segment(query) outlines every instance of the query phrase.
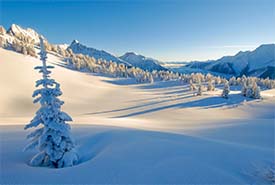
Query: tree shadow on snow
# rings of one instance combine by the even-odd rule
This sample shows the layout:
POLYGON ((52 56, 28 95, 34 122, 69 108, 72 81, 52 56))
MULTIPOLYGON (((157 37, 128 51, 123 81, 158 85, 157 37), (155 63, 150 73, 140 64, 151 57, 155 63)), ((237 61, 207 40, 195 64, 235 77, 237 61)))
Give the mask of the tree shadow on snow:
POLYGON ((183 108, 198 108, 205 109, 220 108, 224 107, 226 108, 231 107, 235 107, 239 105, 245 101, 251 101, 254 99, 246 98, 244 97, 239 94, 233 94, 228 96, 230 97, 227 99, 218 96, 202 98, 198 100, 191 101, 182 103, 178 103, 170 105, 163 106, 157 107, 150 109, 139 111, 119 116, 111 117, 114 118, 120 118, 136 116, 149 113, 160 111, 167 109, 178 108, 178 109, 183 108))
MULTIPOLYGON (((192 92, 181 95, 175 96, 176 97, 171 96, 163 97, 161 98, 167 98, 163 100, 158 100, 159 98, 156 99, 156 100, 142 104, 141 104, 134 106, 123 108, 111 110, 103 111, 94 112, 83 114, 86 115, 94 115, 99 114, 112 113, 125 111, 132 110, 140 108, 142 108, 150 106, 157 105, 159 104, 168 102, 181 100, 193 97, 193 93, 192 92)), ((152 98, 149 99, 152 100, 152 98)), ((146 100, 148 99, 143 99, 146 100)))

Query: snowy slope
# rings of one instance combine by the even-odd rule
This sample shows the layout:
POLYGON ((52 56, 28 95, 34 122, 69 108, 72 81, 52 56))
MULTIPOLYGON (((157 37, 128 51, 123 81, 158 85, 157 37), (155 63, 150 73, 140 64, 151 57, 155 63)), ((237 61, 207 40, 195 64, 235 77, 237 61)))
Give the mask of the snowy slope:
POLYGON ((70 48, 73 52, 77 54, 81 54, 88 55, 97 59, 103 59, 109 61, 117 62, 119 63, 123 63, 127 65, 129 65, 128 63, 113 55, 103 50, 99 50, 89 47, 86 46, 80 43, 79 41, 75 40, 70 44, 71 45, 67 48, 70 48))
POLYGON ((188 89, 188 85, 175 82, 159 82, 152 84, 141 84, 129 85, 127 80, 102 77, 71 70, 62 67, 62 61, 56 56, 49 54, 48 62, 56 67, 52 70, 52 77, 61 84, 62 95, 61 99, 66 101, 62 109, 72 115, 73 121, 73 133, 75 137, 81 161, 79 165, 69 168, 55 170, 44 168, 34 168, 27 165, 29 158, 34 155, 33 151, 23 153, 22 149, 27 141, 23 138, 28 134, 22 128, 34 115, 37 108, 32 102, 32 94, 35 82, 41 76, 32 68, 41 63, 38 59, 0 48, 0 135, 1 157, 0 184, 134 184, 272 184, 268 178, 269 172, 274 166, 274 119, 275 93, 274 89, 263 92, 264 99, 255 101, 242 97, 238 91, 232 91, 228 100, 220 97, 221 90, 207 93, 200 97, 194 96, 188 89))
POLYGON ((260 46, 253 51, 240 52, 233 56, 226 56, 214 61, 200 62, 192 62, 186 66, 193 68, 197 68, 217 72, 236 75, 237 76, 243 75, 243 74, 248 76, 267 77, 275 79, 273 74, 272 76, 272 71, 275 72, 275 44, 266 44, 260 46))
POLYGON ((78 150, 81 151, 80 159, 84 162, 71 168, 61 169, 34 168, 26 165, 28 159, 35 152, 28 152, 22 153, 20 147, 25 144, 23 139, 26 134, 21 126, 0 126, 0 133, 2 137, 0 139, 2 149, 0 153, 2 161, 1 167, 2 169, 0 183, 5 184, 108 184, 220 184, 256 184, 254 185, 272 184, 268 177, 272 166, 271 164, 274 152, 272 147, 272 125, 265 121, 260 124, 255 121, 248 124, 244 123, 211 130, 205 130, 192 136, 184 134, 128 129, 116 127, 97 126, 85 125, 73 126, 73 134, 78 144, 78 150))
POLYGON ((126 53, 119 58, 127 62, 136 67, 138 67, 144 70, 152 71, 155 70, 167 70, 167 69, 161 66, 157 60, 150 58, 148 58, 144 56, 136 54, 133 52, 128 52, 126 53))

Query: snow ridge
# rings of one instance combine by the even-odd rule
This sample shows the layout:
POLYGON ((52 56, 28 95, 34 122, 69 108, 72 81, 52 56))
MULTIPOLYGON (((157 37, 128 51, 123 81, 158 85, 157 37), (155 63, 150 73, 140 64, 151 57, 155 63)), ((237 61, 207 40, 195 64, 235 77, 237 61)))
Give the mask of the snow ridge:
POLYGON ((30 28, 26 28, 26 29, 23 28, 18 25, 14 24, 12 24, 8 31, 8 33, 15 36, 21 34, 26 37, 29 37, 33 39, 35 44, 38 44, 39 42, 39 40, 40 34, 39 34, 34 30, 30 28))
POLYGON ((71 49, 74 53, 79 54, 87 55, 96 59, 103 59, 109 61, 111 61, 119 63, 123 63, 128 66, 130 65, 128 63, 113 55, 103 50, 99 50, 89 47, 86 46, 82 44, 77 40, 73 40, 68 49, 71 49))
POLYGON ((237 76, 245 75, 248 76, 255 76, 259 77, 264 78, 268 77, 274 79, 275 74, 271 75, 273 70, 275 73, 275 44, 265 44, 260 46, 253 51, 248 51, 242 52, 242 51, 233 56, 226 56, 216 60, 204 62, 192 62, 186 66, 188 67, 212 71, 212 72, 216 72, 230 74, 237 76))
POLYGON ((148 58, 142 55, 139 55, 133 52, 128 52, 126 53, 119 58, 125 61, 126 61, 132 65, 136 67, 138 67, 144 70, 152 71, 155 70, 167 70, 167 69, 161 66, 159 61, 151 58, 148 58))

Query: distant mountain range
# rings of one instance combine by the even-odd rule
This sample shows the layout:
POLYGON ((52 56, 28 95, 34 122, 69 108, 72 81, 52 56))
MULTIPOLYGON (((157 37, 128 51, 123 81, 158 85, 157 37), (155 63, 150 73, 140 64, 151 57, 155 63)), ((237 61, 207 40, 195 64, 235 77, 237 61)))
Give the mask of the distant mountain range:
POLYGON ((132 65, 140 68, 146 70, 150 71, 157 70, 168 70, 162 66, 161 65, 159 61, 155 59, 144 57, 146 56, 139 55, 133 52, 128 52, 126 53, 120 57, 119 58, 127 62, 132 65))
POLYGON ((217 60, 206 61, 202 62, 197 61, 195 62, 191 62, 184 67, 188 67, 194 69, 198 69, 205 70, 213 72, 223 73, 232 75, 236 76, 240 76, 244 75, 249 76, 256 76, 261 78, 265 78, 269 77, 270 78, 275 79, 275 44, 265 44, 260 46, 253 51, 247 51, 243 52, 241 51, 233 56, 226 56, 221 58, 217 60))
MULTIPOLYGON (((58 45, 64 49, 71 49, 74 53, 88 55, 97 59, 101 58, 109 61, 111 60, 118 63, 122 63, 128 66, 132 66, 141 68, 141 69, 150 71, 157 70, 167 70, 168 67, 171 70, 184 73, 189 71, 196 72, 202 72, 206 73, 209 72, 219 74, 231 75, 238 76, 244 75, 249 76, 255 76, 263 78, 268 78, 275 79, 275 44, 265 44, 260 46, 253 51, 240 52, 233 56, 226 56, 221 58, 217 60, 201 61, 189 62, 163 62, 141 55, 137 54, 133 52, 128 52, 123 55, 119 57, 112 54, 103 50, 99 50, 91 47, 86 46, 82 44, 76 40, 75 40, 69 45, 66 44, 58 45)), ((41 35, 34 30, 30 28, 25 29, 13 23, 8 30, 9 36, 12 41, 12 36, 21 34, 28 37, 32 39, 36 45, 39 43, 39 36, 41 35)), ((0 26, 1 30, 0 31, 4 29, 4 28, 0 26)))
MULTIPOLYGON (((82 44, 78 41, 74 39, 70 45, 64 44, 57 45, 64 49, 70 49, 76 54, 83 54, 98 59, 102 59, 108 61, 114 61, 112 62, 122 63, 128 66, 132 66, 141 68, 141 69, 150 71, 157 70, 167 70, 166 68, 161 66, 157 60, 140 55, 138 55, 132 52, 128 52, 123 55, 124 56, 118 57, 110 53, 103 50, 99 50, 91 47, 86 46, 82 44)), ((30 28, 22 28, 21 26, 14 24, 12 24, 10 28, 9 28, 7 32, 11 36, 17 36, 21 34, 24 36, 29 38, 34 41, 34 44, 38 45, 39 43, 39 38, 40 34, 36 32, 36 31, 30 28)), ((12 40, 12 37, 9 39, 12 40)), ((0 26, 0 27, 4 29, 4 28, 0 26)))
POLYGON ((103 50, 99 50, 89 47, 86 46, 80 43, 79 41, 75 40, 69 45, 68 49, 69 48, 76 54, 80 54, 87 55, 96 59, 103 59, 108 61, 112 60, 111 61, 119 63, 123 63, 129 66, 129 63, 126 62, 121 59, 120 58, 113 55, 103 50))
POLYGON ((167 69, 161 66, 157 60, 140 55, 138 55, 133 52, 128 52, 123 55, 119 57, 117 57, 103 50, 98 50, 91 47, 88 47, 80 43, 76 40, 74 40, 70 45, 68 48, 70 48, 74 53, 88 55, 97 59, 101 58, 102 59, 106 59, 104 60, 111 61, 109 60, 119 63, 123 63, 127 65, 128 66, 132 66, 141 68, 141 69, 150 71, 157 70, 167 70, 167 69))

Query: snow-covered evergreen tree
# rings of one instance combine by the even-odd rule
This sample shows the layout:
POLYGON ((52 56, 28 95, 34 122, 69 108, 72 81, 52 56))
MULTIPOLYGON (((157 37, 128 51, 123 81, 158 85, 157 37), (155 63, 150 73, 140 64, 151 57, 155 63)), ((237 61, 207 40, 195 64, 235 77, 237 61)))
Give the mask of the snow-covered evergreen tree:
POLYGON ((242 85, 241 94, 244 96, 246 96, 247 92, 247 88, 248 90, 246 83, 243 83, 242 85))
POLYGON ((149 80, 148 78, 149 83, 152 83, 150 84, 154 83, 154 79, 152 74, 149 73, 149 78, 148 76, 149 80))
POLYGON ((194 85, 191 79, 189 82, 189 90, 192 91, 196 90, 197 89, 195 83, 194 85))
POLYGON ((202 94, 203 87, 202 84, 200 84, 198 85, 197 96, 201 96, 202 94))
POLYGON ((42 61, 42 66, 37 66, 35 69, 39 70, 39 73, 42 73, 43 78, 36 81, 36 87, 42 87, 34 91, 33 95, 34 99, 34 104, 39 102, 41 106, 37 112, 35 116, 30 123, 25 126, 25 130, 34 127, 39 127, 29 134, 26 138, 31 138, 31 142, 25 147, 25 150, 31 149, 36 147, 40 151, 31 159, 30 164, 33 166, 46 166, 58 168, 64 167, 71 166, 77 163, 78 158, 73 141, 70 134, 70 125, 65 122, 72 121, 71 117, 66 113, 61 111, 61 106, 65 103, 57 98, 62 94, 60 89, 60 85, 54 80, 50 78, 49 74, 52 73, 48 70, 54 66, 46 66, 47 52, 46 54, 44 43, 42 38, 40 38, 40 45, 41 47, 40 58, 42 61))
POLYGON ((246 91, 245 96, 250 98, 259 99, 261 98, 260 92, 260 88, 258 87, 256 82, 255 81, 252 83, 253 84, 249 86, 246 91))
POLYGON ((252 86, 253 96, 252 97, 256 99, 260 99, 261 97, 261 93, 260 86, 259 88, 256 82, 254 82, 252 86))
POLYGON ((207 87, 207 91, 214 91, 215 90, 215 86, 213 85, 212 80, 209 80, 208 83, 207 87))
POLYGON ((222 96, 221 94, 222 97, 227 99, 230 91, 229 83, 227 81, 224 85, 223 91, 222 92, 222 96))
POLYGON ((234 76, 230 78, 229 83, 230 86, 235 86, 237 84, 236 79, 234 76))

